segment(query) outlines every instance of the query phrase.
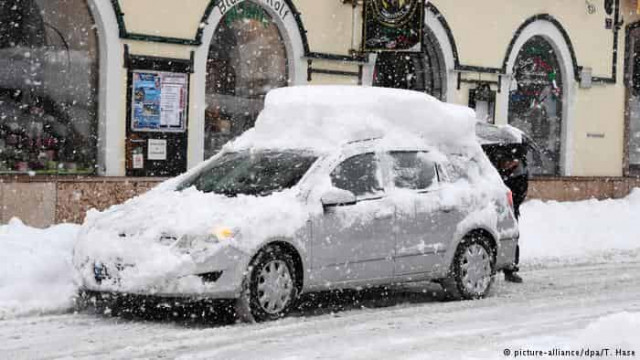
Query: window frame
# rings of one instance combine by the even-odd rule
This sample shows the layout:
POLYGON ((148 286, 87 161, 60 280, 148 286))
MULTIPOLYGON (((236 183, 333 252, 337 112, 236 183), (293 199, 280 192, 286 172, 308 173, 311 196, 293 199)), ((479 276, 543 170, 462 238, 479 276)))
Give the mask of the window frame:
POLYGON ((356 198, 356 202, 382 199, 382 198, 386 196, 388 186, 387 183, 387 179, 381 155, 378 151, 371 149, 345 154, 339 158, 333 166, 329 169, 328 174, 331 185, 336 188, 352 192, 356 198), (376 193, 362 195, 354 194, 351 190, 340 188, 334 185, 332 178, 332 175, 336 169, 345 162, 355 157, 360 156, 367 155, 369 154, 373 155, 374 163, 376 167, 376 176, 380 187, 376 193))

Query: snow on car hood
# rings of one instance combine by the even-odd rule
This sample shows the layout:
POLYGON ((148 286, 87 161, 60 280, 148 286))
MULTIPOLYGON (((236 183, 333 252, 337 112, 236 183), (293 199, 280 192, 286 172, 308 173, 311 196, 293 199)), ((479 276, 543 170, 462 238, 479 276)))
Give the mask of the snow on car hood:
MULTIPOLYGON (((207 257, 229 248, 248 254, 263 241, 275 236, 292 236, 304 226, 310 212, 303 209, 304 203, 298 199, 295 188, 263 197, 241 195, 231 198, 211 193, 203 193, 192 187, 182 191, 160 190, 152 191, 102 212, 92 211, 88 213, 74 250, 74 264, 84 279, 92 278, 95 264, 117 267, 119 272, 118 284, 109 284, 119 290, 133 290, 166 285, 165 280, 174 279, 193 274, 207 257), (176 244, 183 236, 202 237, 209 235, 217 226, 234 230, 234 237, 207 246, 198 256, 177 248, 176 244)), ((193 284, 182 284, 196 292, 203 283, 196 278, 193 284)))
POLYGON ((121 205, 114 206, 104 212, 89 211, 84 226, 102 231, 107 231, 122 238, 137 238, 157 242, 162 236, 179 238, 184 235, 209 235, 214 228, 221 227, 236 229, 242 233, 242 243, 238 239, 236 245, 242 248, 251 248, 252 242, 266 237, 292 235, 307 218, 309 211, 303 208, 304 204, 297 198, 297 189, 291 189, 265 196, 240 195, 232 197, 211 193, 203 193, 193 187, 178 191, 171 190, 153 191, 132 199, 121 205))

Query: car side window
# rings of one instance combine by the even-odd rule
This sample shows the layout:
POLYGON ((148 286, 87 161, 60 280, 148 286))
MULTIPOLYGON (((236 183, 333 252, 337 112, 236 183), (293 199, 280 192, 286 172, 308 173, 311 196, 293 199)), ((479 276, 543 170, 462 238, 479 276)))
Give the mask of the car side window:
POLYGON ((395 187, 399 188, 415 190, 423 190, 428 188, 437 182, 437 175, 435 163, 427 157, 427 153, 414 151, 399 151, 395 152, 390 152, 392 162, 391 167, 393 180, 395 187))
POLYGON ((348 158, 334 169, 330 176, 333 186, 342 189, 350 191, 357 197, 379 194, 383 191, 380 180, 378 176, 376 156, 372 153, 367 153, 348 158))

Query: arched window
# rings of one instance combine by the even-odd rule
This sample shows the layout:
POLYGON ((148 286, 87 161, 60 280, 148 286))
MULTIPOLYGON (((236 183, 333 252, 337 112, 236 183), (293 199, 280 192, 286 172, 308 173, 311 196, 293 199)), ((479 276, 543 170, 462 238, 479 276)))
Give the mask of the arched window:
POLYGON ((0 173, 35 171, 39 173, 93 173, 95 169, 97 124, 96 107, 98 64, 98 45, 94 22, 85 0, 5 0, 0 3, 0 173))
POLYGON ((510 124, 522 130, 531 136, 540 149, 540 157, 531 156, 529 161, 532 174, 537 175, 559 175, 560 171, 562 128, 562 76, 556 52, 546 39, 541 36, 534 36, 525 43, 519 52, 515 61, 513 71, 514 77, 510 87, 508 120, 510 124))
POLYGON ((445 67, 442 51, 433 33, 426 27, 423 41, 422 52, 417 53, 411 52, 381 52, 377 58, 374 73, 373 86, 414 90, 418 91, 425 92, 439 99, 444 99, 445 93, 445 67))
POLYGON ((262 6, 250 1, 245 1, 230 9, 221 20, 211 42, 207 63, 206 89, 205 132, 205 158, 214 155, 224 143, 240 134, 253 126, 258 114, 262 110, 266 93, 271 89, 287 86, 289 82, 287 53, 285 44, 275 19, 262 6))

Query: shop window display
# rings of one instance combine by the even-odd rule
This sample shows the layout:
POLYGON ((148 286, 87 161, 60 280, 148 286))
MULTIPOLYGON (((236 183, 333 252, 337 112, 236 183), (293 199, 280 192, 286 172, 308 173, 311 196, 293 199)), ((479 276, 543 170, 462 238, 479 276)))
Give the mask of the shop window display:
POLYGON ((531 153, 529 158, 530 170, 533 175, 560 175, 560 163, 562 128, 562 78, 557 56, 551 45, 542 36, 535 36, 526 42, 518 54, 515 63, 509 97, 509 123, 529 134, 540 149, 540 157, 534 157, 531 153))
POLYGON ((85 0, 5 0, 0 3, 0 173, 34 172, 39 173, 92 173, 95 169, 97 61, 97 37, 94 23, 85 0))
POLYGON ((382 52, 378 54, 374 71, 373 86, 404 89, 408 89, 418 91, 425 92, 439 99, 444 100, 445 88, 444 84, 445 80, 444 69, 445 69, 443 56, 438 43, 434 36, 429 29, 425 29, 425 34, 423 38, 422 52, 382 52))
POLYGON ((227 142, 253 126, 258 114, 263 108, 265 95, 269 90, 288 85, 287 53, 283 38, 273 17, 259 5, 248 0, 231 8, 224 16, 214 34, 210 48, 207 64, 205 125, 205 157, 213 156, 227 142))

